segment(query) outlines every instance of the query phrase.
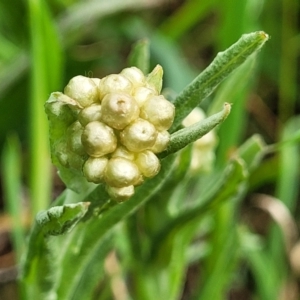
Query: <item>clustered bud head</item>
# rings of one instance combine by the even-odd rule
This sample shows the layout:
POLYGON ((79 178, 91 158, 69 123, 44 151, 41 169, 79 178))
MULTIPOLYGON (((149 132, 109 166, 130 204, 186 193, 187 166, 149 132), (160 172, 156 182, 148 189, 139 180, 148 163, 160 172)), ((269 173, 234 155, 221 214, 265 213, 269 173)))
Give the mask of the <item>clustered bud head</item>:
POLYGON ((145 76, 142 71, 135 67, 125 68, 118 74, 109 75, 101 79, 78 76, 71 79, 59 98, 70 106, 78 119, 70 125, 66 131, 64 138, 57 142, 54 147, 54 155, 61 165, 67 168, 81 170, 87 181, 98 184, 105 183, 110 196, 119 201, 123 201, 131 197, 134 193, 135 186, 142 184, 145 178, 151 178, 158 174, 160 167, 160 162, 155 154, 164 151, 169 143, 170 137, 168 130, 172 124, 175 112, 174 105, 165 99, 160 93, 162 85, 162 76, 163 72, 161 66, 157 66, 149 75, 145 76))

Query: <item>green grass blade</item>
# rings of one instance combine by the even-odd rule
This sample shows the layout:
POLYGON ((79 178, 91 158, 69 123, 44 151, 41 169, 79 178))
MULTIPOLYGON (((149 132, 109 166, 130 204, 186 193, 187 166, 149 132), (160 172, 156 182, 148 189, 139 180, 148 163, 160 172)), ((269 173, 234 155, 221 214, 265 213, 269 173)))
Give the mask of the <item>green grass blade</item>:
POLYGON ((248 34, 245 34, 234 44, 226 50, 218 54, 211 64, 182 91, 175 100, 174 104, 176 108, 176 116, 170 132, 173 132, 180 127, 182 121, 192 110, 194 108, 200 104, 202 100, 209 96, 219 84, 221 82, 238 67, 246 61, 248 57, 260 49, 269 38, 267 34, 261 31, 260 31, 248 34))
POLYGON ((16 136, 11 136, 7 138, 7 142, 4 148, 2 156, 2 172, 3 186, 5 202, 5 207, 7 212, 10 216, 12 221, 12 238, 14 249, 18 263, 20 261, 21 255, 24 249, 25 241, 25 235, 22 223, 23 218, 22 214, 21 181, 21 151, 19 142, 16 136))
POLYGON ((51 91, 58 88, 60 84, 61 72, 61 52, 58 39, 58 35, 55 29, 53 20, 51 18, 50 13, 45 2, 38 0, 28 0, 29 16, 31 42, 32 78, 32 92, 30 104, 30 128, 31 144, 30 148, 31 156, 31 176, 30 181, 32 210, 34 214, 47 207, 50 201, 51 179, 51 169, 47 117, 45 115, 43 105, 51 91))
POLYGON ((130 54, 129 57, 129 66, 134 66, 138 68, 143 71, 144 74, 148 74, 149 70, 150 59, 150 55, 149 40, 147 39, 142 39, 144 40, 140 40, 134 44, 130 54))

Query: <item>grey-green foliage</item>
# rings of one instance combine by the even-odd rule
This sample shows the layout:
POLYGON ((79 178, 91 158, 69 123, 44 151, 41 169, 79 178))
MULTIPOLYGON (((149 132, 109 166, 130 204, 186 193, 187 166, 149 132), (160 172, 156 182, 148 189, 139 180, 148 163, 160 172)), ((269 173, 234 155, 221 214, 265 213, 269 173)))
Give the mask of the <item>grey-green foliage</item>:
MULTIPOLYGON (((212 64, 191 83, 175 100, 176 115, 168 148, 161 156, 161 171, 157 176, 144 182, 137 190, 133 197, 121 204, 117 203, 109 198, 102 184, 87 184, 79 170, 75 172, 68 170, 61 165, 53 154, 54 162, 68 188, 55 202, 56 206, 38 215, 29 239, 27 255, 22 266, 22 290, 24 299, 87 299, 91 299, 96 285, 104 276, 104 259, 113 246, 112 237, 119 224, 143 206, 151 207, 155 217, 157 230, 152 234, 146 251, 141 250, 138 260, 133 252, 126 252, 132 263, 131 269, 122 271, 131 273, 134 288, 131 292, 134 299, 179 299, 184 271, 188 264, 186 251, 197 230, 198 223, 215 207, 234 198, 247 178, 247 173, 251 169, 249 160, 262 152, 262 147, 256 147, 256 139, 243 149, 222 173, 216 173, 205 193, 199 193, 191 207, 181 213, 172 216, 167 205, 173 196, 173 188, 184 183, 187 175, 190 156, 188 145, 214 128, 225 120, 230 111, 230 105, 226 104, 223 110, 192 126, 179 130, 181 122, 194 107, 198 106, 203 99, 213 92, 216 86, 235 69, 260 48, 269 37, 263 32, 256 32, 244 36, 235 44, 225 51, 219 54, 212 64), (142 271, 145 267, 150 271, 146 273, 142 271), (175 268, 174 261, 179 261, 175 268), (168 284, 162 286, 162 281, 168 284), (63 234, 65 236, 52 236, 63 234), (70 190, 76 190, 77 194, 70 190)), ((57 102, 57 97, 61 97, 61 93, 53 93, 46 105, 46 110, 50 124, 50 133, 51 151, 56 151, 55 145, 65 136, 68 127, 77 117, 78 107, 68 100, 57 102)), ((147 70, 148 54, 148 44, 144 43, 134 49, 135 53, 131 57, 131 65, 147 70)), ((139 237, 137 235, 127 240, 128 244, 138 242, 139 237)))

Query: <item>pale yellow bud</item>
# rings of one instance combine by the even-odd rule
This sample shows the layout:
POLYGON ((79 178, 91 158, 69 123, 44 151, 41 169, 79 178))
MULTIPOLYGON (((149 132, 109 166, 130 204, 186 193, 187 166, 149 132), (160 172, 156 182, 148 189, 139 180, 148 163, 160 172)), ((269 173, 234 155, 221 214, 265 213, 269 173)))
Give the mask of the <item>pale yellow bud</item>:
POLYGON ((78 119, 82 126, 86 126, 89 123, 93 121, 100 121, 101 119, 101 105, 99 104, 93 104, 83 109, 82 109, 78 115, 78 119))
POLYGON ((156 94, 156 92, 152 89, 144 87, 138 87, 134 89, 133 96, 137 103, 139 107, 142 107, 147 100, 151 97, 155 96, 156 94))
POLYGON ((110 93, 105 95, 102 101, 102 121, 108 125, 116 129, 120 130, 124 128, 133 121, 138 118, 140 110, 135 100, 130 95, 123 93, 110 93))
POLYGON ((97 158, 89 157, 87 161, 85 163, 83 167, 83 173, 86 178, 89 182, 99 183, 103 182, 104 177, 104 173, 108 162, 108 159, 105 157, 101 157, 97 158))
POLYGON ((117 187, 107 186, 107 191, 110 197, 115 200, 119 202, 122 202, 127 200, 134 195, 134 187, 135 186, 131 185, 130 186, 118 188, 117 187))
POLYGON ((147 121, 143 119, 138 119, 126 127, 120 134, 121 143, 129 150, 135 152, 139 152, 151 148, 154 144, 157 136, 157 132, 155 128, 152 124, 147 121))
POLYGON ((116 187, 123 187, 127 186, 134 185, 139 181, 141 175, 139 170, 136 164, 133 162, 125 158, 119 157, 114 157, 109 160, 106 168, 105 175, 105 181, 108 185, 116 187))
POLYGON ((141 86, 145 84, 145 77, 142 71, 139 69, 135 67, 129 67, 131 68, 126 68, 122 70, 120 74, 121 74, 131 81, 135 87, 141 86))
POLYGON ((66 95, 75 100, 78 102, 80 106, 85 107, 90 105, 93 103, 98 101, 99 96, 98 92, 98 88, 94 81, 87 77, 81 76, 76 76, 71 79, 66 87, 65 86, 64 92, 66 95))
POLYGON ((156 128, 157 130, 161 131, 168 130, 171 126, 173 122, 175 114, 175 108, 173 104, 167 100, 162 96, 156 96, 149 98, 141 108, 141 111, 140 116, 145 119, 152 123, 156 128))
POLYGON ((97 78, 90 78, 96 85, 98 87, 100 83, 101 79, 97 78))
POLYGON ((114 157, 122 157, 130 160, 134 160, 134 153, 133 153, 129 151, 124 147, 122 146, 118 146, 116 150, 115 150, 111 156, 114 157))
POLYGON ((84 147, 87 153, 91 156, 96 157, 100 157, 109 153, 115 151, 117 144, 116 136, 114 134, 113 129, 103 123, 97 121, 93 121, 86 125, 83 131, 81 140, 84 147))
POLYGON ((99 91, 101 100, 106 94, 111 93, 123 92, 129 94, 131 94, 133 87, 131 81, 124 76, 120 74, 112 74, 107 76, 102 79, 99 85, 99 91))
POLYGON ((165 150, 166 149, 168 144, 170 140, 170 133, 167 131, 160 131, 162 132, 158 132, 156 140, 154 144, 150 149, 151 151, 155 153, 159 153, 165 150))
POLYGON ((135 161, 140 171, 144 176, 149 178, 153 177, 158 174, 158 173, 160 169, 160 164, 159 160, 156 155, 152 152, 148 150, 147 150, 137 154, 136 161, 135 161))
POLYGON ((79 122, 80 121, 76 121, 68 127, 67 132, 67 141, 68 149, 73 152, 79 155, 82 155, 86 154, 86 153, 81 141, 81 137, 83 130, 83 128, 79 122))

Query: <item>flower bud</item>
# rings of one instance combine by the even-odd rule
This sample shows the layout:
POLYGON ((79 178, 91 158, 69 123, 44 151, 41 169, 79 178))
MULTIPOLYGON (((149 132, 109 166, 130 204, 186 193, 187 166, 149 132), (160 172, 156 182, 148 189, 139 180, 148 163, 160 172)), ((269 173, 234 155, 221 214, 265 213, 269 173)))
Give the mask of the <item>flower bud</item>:
POLYGON ((105 95, 102 101, 102 121, 108 125, 116 129, 120 130, 124 128, 133 121, 138 118, 140 110, 137 104, 133 98, 129 95, 124 93, 110 93, 105 95))
POLYGON ((98 89, 101 79, 97 78, 90 78, 96 85, 98 89))
POLYGON ((118 146, 116 150, 112 153, 111 157, 121 157, 125 158, 129 160, 134 160, 134 153, 131 152, 126 149, 126 148, 122 146, 118 146))
POLYGON ((155 153, 159 153, 165 150, 166 149, 168 144, 170 140, 170 134, 169 132, 165 130, 165 131, 158 132, 156 140, 154 144, 150 149, 151 151, 155 153))
POLYGON ((125 158, 118 157, 114 157, 109 160, 106 168, 105 175, 105 181, 108 185, 116 187, 123 187, 131 185, 135 185, 138 182, 141 175, 137 166, 135 163, 125 158))
POLYGON ((135 67, 129 67, 131 68, 126 68, 122 70, 120 74, 121 74, 131 81, 135 88, 136 87, 141 86, 145 84, 145 77, 142 71, 139 69, 135 67))
POLYGON ((67 135, 67 141, 68 149, 73 152, 79 155, 83 155, 86 154, 86 153, 81 141, 81 137, 83 130, 83 128, 79 122, 80 121, 76 121, 68 127, 66 135, 67 135))
POLYGON ((87 77, 81 76, 76 76, 71 79, 66 87, 65 86, 64 92, 66 95, 75 100, 83 107, 89 106, 93 103, 98 101, 98 97, 99 97, 97 85, 94 82, 94 81, 87 77))
POLYGON ((118 188, 117 187, 107 186, 107 191, 110 196, 110 197, 119 202, 122 202, 129 199, 130 197, 134 195, 134 187, 135 186, 131 185, 130 186, 118 188))
POLYGON ((111 93, 124 92, 128 94, 131 94, 133 87, 131 81, 124 76, 119 74, 112 74, 107 76, 102 79, 99 85, 99 91, 101 100, 106 94, 111 93))
POLYGON ((175 114, 175 108, 173 104, 165 99, 163 96, 156 96, 149 98, 141 108, 141 111, 140 116, 145 119, 152 123, 156 128, 156 129, 160 131, 167 130, 170 128, 173 122, 175 114))
POLYGON ((86 126, 89 123, 93 121, 100 121, 101 119, 101 105, 99 104, 93 104, 83 109, 82 109, 78 115, 78 119, 82 126, 86 126))
POLYGON ((103 123, 97 121, 93 121, 86 125, 83 131, 82 135, 81 140, 86 152, 91 156, 96 157, 100 157, 104 155, 112 152, 116 149, 117 143, 116 137, 114 134, 113 129, 103 123))
POLYGON ((142 107, 147 100, 151 97, 155 96, 156 94, 154 90, 149 88, 143 87, 138 87, 134 89, 134 93, 133 94, 134 98, 137 103, 139 107, 142 107))
POLYGON ((140 171, 144 176, 149 178, 153 177, 158 174, 158 173, 160 169, 160 164, 159 160, 156 155, 152 152, 148 150, 147 150, 137 154, 136 163, 140 171))
POLYGON ((83 173, 86 178, 89 182, 99 183, 103 182, 104 176, 104 174, 108 161, 107 157, 99 157, 97 158, 89 157, 87 161, 85 163, 83 167, 83 173))
POLYGON ((139 152, 150 148, 154 145, 157 135, 157 131, 153 125, 147 121, 143 119, 138 119, 126 127, 120 134, 120 138, 121 142, 125 147, 131 151, 135 152, 139 152))

